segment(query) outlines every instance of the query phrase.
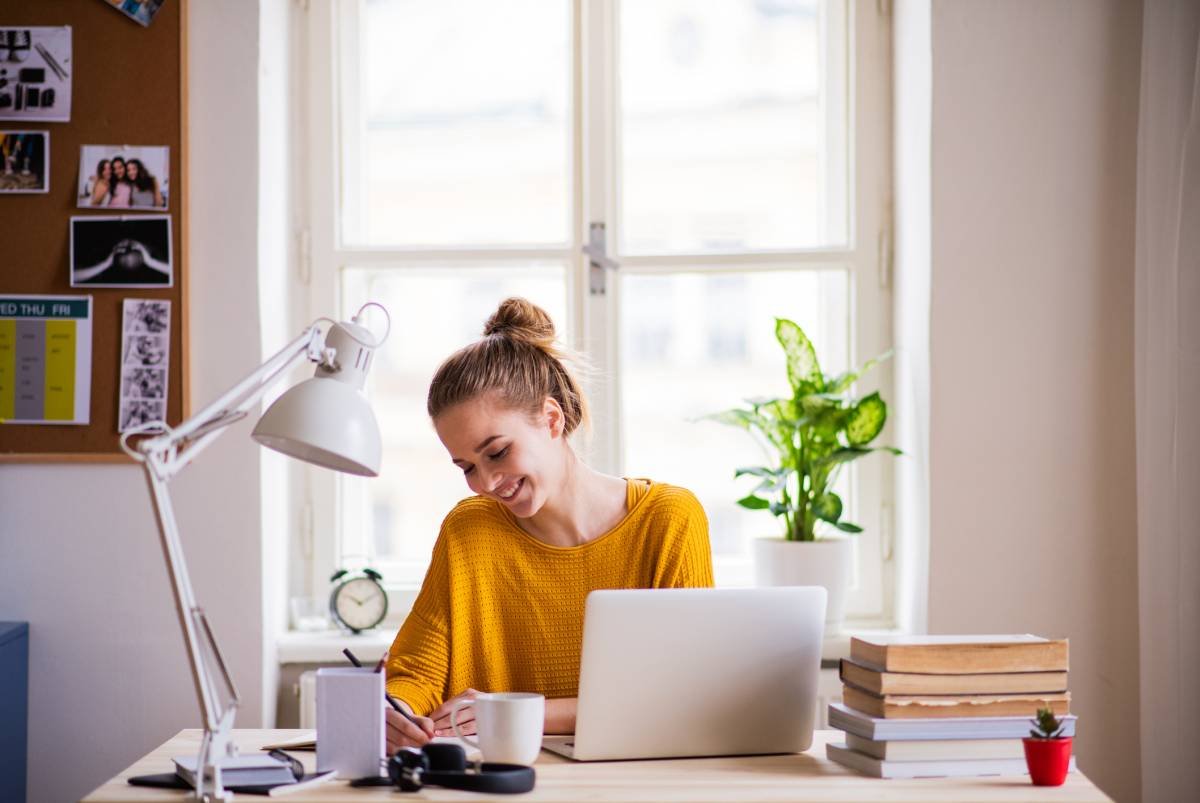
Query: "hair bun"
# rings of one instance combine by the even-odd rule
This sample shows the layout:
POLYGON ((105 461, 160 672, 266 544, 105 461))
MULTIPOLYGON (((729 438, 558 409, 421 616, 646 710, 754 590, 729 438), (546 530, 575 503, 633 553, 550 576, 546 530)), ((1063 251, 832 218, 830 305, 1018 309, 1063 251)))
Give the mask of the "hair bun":
POLYGON ((483 332, 484 336, 500 335, 532 344, 544 349, 552 348, 555 338, 555 329, 552 319, 544 310, 526 299, 518 297, 510 297, 502 302, 486 323, 483 332))

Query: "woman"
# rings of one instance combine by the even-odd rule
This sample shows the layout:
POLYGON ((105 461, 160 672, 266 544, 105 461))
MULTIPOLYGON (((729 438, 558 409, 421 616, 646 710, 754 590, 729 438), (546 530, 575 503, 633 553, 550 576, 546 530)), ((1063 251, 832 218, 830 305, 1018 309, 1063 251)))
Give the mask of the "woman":
MULTIPOLYGON (((573 734, 586 593, 599 588, 699 587, 712 586, 711 554, 705 513, 691 492, 662 483, 609 476, 589 468, 575 454, 567 438, 586 418, 586 400, 554 342, 554 325, 544 311, 524 299, 510 298, 489 318, 482 339, 458 351, 442 364, 431 383, 426 406, 436 432, 475 495, 459 503, 444 520, 422 588, 389 653, 387 689, 415 716, 415 722, 386 709, 388 750, 420 745, 449 731, 452 705, 483 690, 536 692, 546 695, 545 732, 573 734)), ((457 717, 464 734, 475 733, 473 705, 457 717)))
POLYGON ((111 164, 109 159, 101 159, 97 166, 90 194, 90 206, 104 205, 106 197, 109 195, 112 176, 111 164))
POLYGON ((133 158, 128 160, 126 167, 126 174, 131 186, 131 206, 153 207, 157 208, 162 206, 162 199, 157 180, 145 168, 139 159, 133 158))
POLYGON ((118 155, 111 160, 112 175, 110 181, 110 189, 108 207, 130 207, 132 187, 127 175, 126 161, 118 155))

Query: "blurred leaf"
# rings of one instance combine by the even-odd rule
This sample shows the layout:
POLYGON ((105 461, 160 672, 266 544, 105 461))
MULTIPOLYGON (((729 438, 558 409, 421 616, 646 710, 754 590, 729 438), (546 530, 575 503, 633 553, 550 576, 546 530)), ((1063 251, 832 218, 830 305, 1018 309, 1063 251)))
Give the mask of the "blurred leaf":
POLYGON ((766 500, 752 494, 738 500, 737 504, 747 509, 758 510, 769 508, 770 503, 766 500))
POLYGON ((747 475, 762 477, 772 477, 776 476, 776 471, 767 467, 742 467, 735 470, 735 478, 747 475))
POLYGON ((863 532, 863 528, 855 524, 847 522, 836 522, 835 525, 839 530, 849 533, 856 534, 863 532))
POLYGON ((852 445, 860 445, 867 444, 877 436, 882 430, 887 418, 887 407, 877 391, 864 398, 854 407, 846 426, 846 433, 847 441, 852 445))
POLYGON ((801 391, 806 384, 820 390, 823 381, 814 347, 803 331, 795 322, 780 318, 776 320, 776 336, 787 357, 787 369, 789 381, 797 395, 801 395, 801 391))
POLYGON ((866 362, 856 371, 848 371, 840 375, 828 384, 828 393, 840 393, 846 390, 858 379, 877 365, 891 358, 894 354, 893 350, 889 350, 866 362))
POLYGON ((842 500, 837 494, 830 492, 826 492, 817 497, 813 502, 812 507, 813 512, 818 518, 828 522, 836 524, 842 512, 843 506, 842 500))
POLYGON ((779 501, 775 501, 770 504, 769 510, 775 517, 786 514, 788 511, 788 506, 779 501))

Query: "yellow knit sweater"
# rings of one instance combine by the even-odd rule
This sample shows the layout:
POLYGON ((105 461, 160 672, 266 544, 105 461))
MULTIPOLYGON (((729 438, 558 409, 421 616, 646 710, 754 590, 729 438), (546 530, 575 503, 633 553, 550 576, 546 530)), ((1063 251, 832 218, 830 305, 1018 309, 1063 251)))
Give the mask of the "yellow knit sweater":
POLYGON ((705 587, 714 584, 706 515, 690 491, 665 484, 627 481, 627 514, 612 530, 578 547, 550 547, 524 531, 509 511, 496 501, 477 496, 459 502, 443 523, 421 591, 392 645, 387 669, 389 693, 407 703, 423 716, 463 690, 538 692, 549 698, 577 697, 585 598, 594 589, 705 587))

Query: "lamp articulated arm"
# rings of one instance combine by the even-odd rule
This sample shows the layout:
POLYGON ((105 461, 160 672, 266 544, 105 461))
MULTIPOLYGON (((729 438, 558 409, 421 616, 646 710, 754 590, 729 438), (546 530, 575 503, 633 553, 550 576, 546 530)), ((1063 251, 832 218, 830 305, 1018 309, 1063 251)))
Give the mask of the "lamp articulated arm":
POLYGON ((237 751, 230 737, 239 697, 233 680, 204 612, 196 602, 180 542, 178 528, 167 487, 167 483, 232 424, 246 417, 276 381, 302 356, 317 364, 315 376, 283 394, 260 420, 253 437, 262 444, 302 460, 344 472, 370 476, 378 475, 381 449, 378 425, 361 391, 375 350, 388 336, 368 342, 371 333, 358 323, 360 315, 370 306, 385 308, 371 301, 348 323, 319 318, 284 348, 202 410, 174 428, 163 422, 150 422, 128 430, 121 437, 121 448, 143 466, 154 508, 157 525, 204 724, 204 734, 195 770, 194 799, 216 801, 231 798, 222 783, 220 762, 237 751), (324 320, 331 325, 323 340, 319 324, 324 320), (135 436, 142 437, 134 446, 128 441, 135 436))
POLYGON ((196 602, 180 541, 167 483, 230 425, 242 419, 283 373, 302 356, 320 364, 332 364, 333 355, 321 348, 320 330, 315 323, 250 375, 211 404, 173 429, 160 421, 127 431, 121 439, 122 448, 143 466, 155 512, 158 529, 204 724, 204 735, 196 767, 195 798, 199 800, 226 800, 230 798, 222 783, 219 761, 236 750, 230 738, 239 696, 203 609, 196 602), (128 437, 158 432, 130 447, 128 437))

